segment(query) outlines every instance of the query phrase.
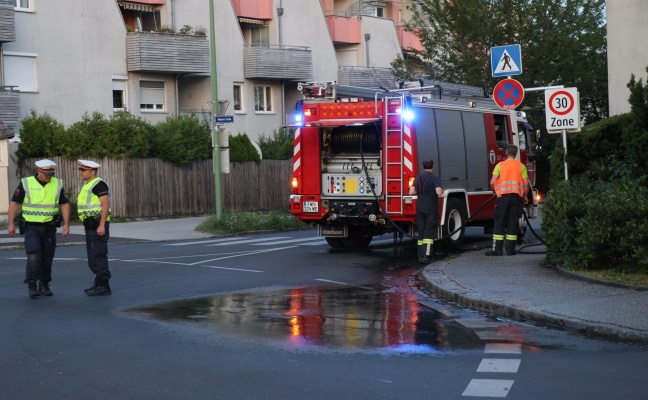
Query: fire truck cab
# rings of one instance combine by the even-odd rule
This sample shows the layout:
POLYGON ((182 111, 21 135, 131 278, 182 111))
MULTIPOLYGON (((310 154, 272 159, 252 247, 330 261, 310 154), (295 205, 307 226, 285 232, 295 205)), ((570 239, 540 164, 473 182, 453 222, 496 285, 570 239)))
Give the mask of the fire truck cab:
MULTIPOLYGON (((482 226, 487 231, 492 228, 494 203, 489 183, 494 166, 507 158, 505 148, 509 143, 519 146, 519 160, 526 164, 532 189, 535 182, 535 165, 533 161, 531 143, 533 130, 521 113, 498 108, 491 99, 456 95, 438 85, 387 91, 338 85, 334 82, 309 82, 298 84, 303 96, 297 107, 295 133, 290 211, 298 220, 318 226, 318 232, 332 247, 358 248, 368 246, 374 236, 399 232, 412 237, 416 235, 415 219, 417 196, 408 195, 408 189, 419 172, 421 161, 429 158, 435 161, 435 173, 440 177, 445 194, 439 198, 439 225, 437 239, 443 239, 455 247, 462 243, 466 226, 482 226)), ((534 189, 526 210, 528 218, 535 218, 537 207, 534 189)), ((527 227, 522 219, 520 229, 527 227)))

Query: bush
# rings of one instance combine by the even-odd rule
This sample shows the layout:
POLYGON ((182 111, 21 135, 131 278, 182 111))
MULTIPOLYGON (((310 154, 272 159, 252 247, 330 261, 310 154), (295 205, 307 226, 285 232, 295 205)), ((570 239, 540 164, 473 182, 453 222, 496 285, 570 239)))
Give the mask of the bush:
POLYGON ((42 115, 38 115, 35 110, 31 110, 29 115, 21 120, 20 137, 21 141, 16 152, 18 166, 22 166, 27 158, 46 157, 59 155, 59 152, 64 151, 64 145, 65 129, 63 125, 47 113, 42 115))
POLYGON ((259 135, 259 145, 262 151, 263 157, 266 160, 288 160, 292 159, 294 142, 294 130, 289 128, 282 128, 274 131, 272 137, 267 137, 264 135, 259 135))
POLYGON ((249 161, 260 162, 261 160, 256 148, 252 144, 248 136, 240 133, 235 136, 229 135, 230 162, 245 162, 249 161))
POLYGON ((151 156, 156 157, 179 166, 184 166, 196 160, 211 158, 212 153, 210 128, 208 124, 199 120, 195 115, 187 116, 168 117, 164 122, 159 123, 156 127, 157 132, 151 140, 151 156))
POLYGON ((569 269, 612 269, 648 272, 648 249, 645 245, 648 241, 648 191, 645 178, 640 180, 623 178, 613 182, 597 181, 581 176, 554 186, 548 196, 543 211, 543 229, 549 262, 561 265, 569 269))

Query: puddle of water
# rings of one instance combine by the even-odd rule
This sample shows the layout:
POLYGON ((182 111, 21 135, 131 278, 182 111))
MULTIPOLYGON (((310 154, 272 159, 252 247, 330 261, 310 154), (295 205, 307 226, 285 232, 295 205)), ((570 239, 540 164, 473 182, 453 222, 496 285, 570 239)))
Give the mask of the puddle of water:
POLYGON ((454 324, 445 324, 443 315, 418 303, 410 292, 400 293, 392 291, 387 292, 376 289, 325 287, 316 286, 267 292, 233 293, 193 299, 186 299, 125 310, 129 313, 144 314, 151 318, 172 323, 191 322, 213 328, 215 333, 225 332, 257 338, 285 341, 292 348, 321 347, 343 349, 372 349, 403 353, 434 354, 444 349, 471 348, 484 345, 473 333, 454 324))

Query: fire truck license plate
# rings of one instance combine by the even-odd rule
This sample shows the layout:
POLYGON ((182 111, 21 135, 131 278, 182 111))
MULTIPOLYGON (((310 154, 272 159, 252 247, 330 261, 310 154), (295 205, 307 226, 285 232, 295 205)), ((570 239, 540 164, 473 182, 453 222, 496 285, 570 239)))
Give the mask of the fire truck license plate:
POLYGON ((314 213, 318 212, 318 202, 310 202, 306 201, 304 202, 303 203, 303 211, 306 212, 314 212, 314 213))

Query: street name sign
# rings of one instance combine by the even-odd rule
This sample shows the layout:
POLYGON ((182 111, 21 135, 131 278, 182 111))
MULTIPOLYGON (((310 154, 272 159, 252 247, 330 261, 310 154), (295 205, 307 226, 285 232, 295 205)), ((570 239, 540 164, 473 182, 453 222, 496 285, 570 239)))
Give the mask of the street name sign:
POLYGON ((517 75, 522 74, 522 69, 521 48, 519 44, 512 45, 500 46, 491 48, 492 77, 499 77, 517 75))
POLYGON ((501 108, 509 110, 515 109, 517 107, 521 104, 524 98, 524 88, 517 80, 511 79, 504 79, 496 84, 493 93, 493 98, 496 104, 501 108))
POLYGON ((234 116, 223 115, 221 116, 215 116, 215 122, 216 124, 223 123, 233 123, 234 121, 234 116))
POLYGON ((546 128, 549 133, 559 133, 563 131, 578 132, 580 128, 581 119, 579 94, 577 88, 574 87, 570 88, 565 88, 549 90, 545 90, 545 102, 546 128))

